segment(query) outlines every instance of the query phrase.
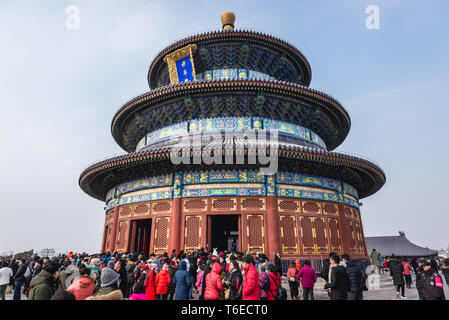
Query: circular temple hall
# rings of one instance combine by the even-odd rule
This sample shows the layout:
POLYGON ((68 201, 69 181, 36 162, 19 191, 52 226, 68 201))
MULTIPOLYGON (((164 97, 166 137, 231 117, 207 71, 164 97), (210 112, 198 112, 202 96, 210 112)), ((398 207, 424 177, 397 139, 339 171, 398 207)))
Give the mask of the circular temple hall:
POLYGON ((296 47, 274 36, 249 30, 234 29, 234 14, 227 12, 222 15, 222 29, 193 35, 173 43, 159 52, 150 65, 148 73, 149 91, 129 101, 115 113, 111 126, 112 136, 125 153, 91 165, 80 174, 79 184, 83 191, 106 204, 101 251, 137 252, 160 254, 174 250, 233 250, 265 253, 271 260, 278 251, 283 260, 308 259, 317 264, 331 252, 350 254, 356 260, 368 260, 359 205, 359 200, 377 192, 386 182, 385 173, 375 164, 361 157, 334 151, 347 137, 351 123, 349 114, 335 98, 309 87, 311 80, 311 69, 307 60, 296 47), (268 166, 255 156, 259 147, 269 145, 258 137, 276 131, 277 138, 266 150, 277 162, 277 172, 266 176, 260 168, 268 166), (195 154, 213 154, 217 161, 207 164, 195 160, 195 154), (183 162, 174 164, 173 153, 180 153, 180 141, 189 141, 182 148, 183 162), (258 136, 243 139, 237 133, 257 132, 258 136), (223 147, 223 154, 209 148, 219 145, 223 147), (233 161, 218 161, 230 153, 233 161))

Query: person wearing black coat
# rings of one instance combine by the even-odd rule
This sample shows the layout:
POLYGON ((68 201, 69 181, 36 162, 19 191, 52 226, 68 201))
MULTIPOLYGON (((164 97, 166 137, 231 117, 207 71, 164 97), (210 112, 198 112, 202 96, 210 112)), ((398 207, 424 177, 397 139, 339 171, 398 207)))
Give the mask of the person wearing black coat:
POLYGON ((230 300, 241 300, 242 298, 238 293, 239 289, 243 284, 243 278, 242 273, 237 262, 238 261, 232 260, 230 263, 228 278, 226 282, 227 286, 230 288, 229 299, 230 300))
POLYGON ((419 300, 423 300, 422 296, 423 280, 424 276, 423 263, 424 259, 419 259, 417 263, 417 267, 415 271, 416 277, 416 288, 418 292, 419 300))
POLYGON ((331 273, 331 282, 327 282, 324 287, 324 289, 331 289, 331 300, 347 300, 347 294, 350 287, 350 280, 347 272, 345 267, 340 264, 340 257, 337 255, 335 255, 330 258, 330 262, 332 266, 331 273))
POLYGON ((21 292, 22 286, 26 280, 25 275, 24 277, 27 267, 26 263, 25 265, 26 260, 22 258, 19 263, 18 269, 17 270, 13 277, 13 278, 15 282, 14 287, 14 291, 13 300, 21 300, 21 292))
POLYGON ((397 296, 399 299, 399 291, 401 295, 401 299, 406 299, 405 294, 405 281, 403 273, 404 272, 404 268, 402 263, 398 258, 394 258, 390 263, 390 272, 393 279, 394 286, 396 286, 397 292, 397 296))
POLYGON ((128 284, 128 291, 127 289, 128 295, 130 295, 134 284, 134 270, 136 266, 135 262, 134 264, 130 259, 131 263, 129 261, 127 265, 126 264, 127 277, 128 281, 127 286, 128 284))
POLYGON ((279 252, 278 251, 275 255, 274 262, 276 269, 277 272, 281 275, 282 275, 282 269, 281 260, 279 252))
POLYGON ((126 264, 125 260, 121 259, 119 259, 116 263, 114 267, 115 271, 119 274, 120 278, 120 283, 119 288, 122 292, 124 298, 128 298, 129 297, 128 278, 128 274, 126 268, 126 264))
POLYGON ((443 281, 440 275, 434 271, 434 267, 433 267, 431 262, 427 261, 423 263, 423 269, 424 271, 422 281, 422 300, 446 300, 444 293, 443 285, 443 281))
POLYGON ((343 254, 341 258, 344 263, 346 263, 346 270, 348 274, 351 283, 350 288, 348 292, 348 300, 363 300, 363 292, 361 286, 360 287, 362 276, 362 272, 364 272, 358 265, 355 260, 350 260, 350 256, 347 254, 343 254))

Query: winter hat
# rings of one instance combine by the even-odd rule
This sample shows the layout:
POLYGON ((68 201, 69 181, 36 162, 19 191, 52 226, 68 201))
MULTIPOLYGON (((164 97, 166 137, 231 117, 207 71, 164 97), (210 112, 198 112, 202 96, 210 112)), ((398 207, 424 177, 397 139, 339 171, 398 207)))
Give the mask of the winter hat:
POLYGON ((152 270, 157 268, 157 264, 153 263, 151 264, 150 265, 150 269, 152 270))
POLYGON ((164 264, 163 266, 163 270, 168 270, 168 264, 164 264))
POLYGON ((107 268, 109 268, 114 269, 115 263, 115 261, 111 260, 107 263, 107 268))
POLYGON ((119 274, 112 269, 108 267, 106 268, 104 268, 101 272, 101 287, 107 287, 112 285, 116 283, 120 277, 119 274))
POLYGON ((431 266, 430 260, 425 260, 423 263, 423 267, 426 266, 431 266))
POLYGON ((149 268, 149 266, 148 265, 144 265, 142 268, 142 271, 148 270, 149 268))
POLYGON ((170 265, 171 266, 175 267, 176 266, 176 262, 173 260, 171 260, 170 265))

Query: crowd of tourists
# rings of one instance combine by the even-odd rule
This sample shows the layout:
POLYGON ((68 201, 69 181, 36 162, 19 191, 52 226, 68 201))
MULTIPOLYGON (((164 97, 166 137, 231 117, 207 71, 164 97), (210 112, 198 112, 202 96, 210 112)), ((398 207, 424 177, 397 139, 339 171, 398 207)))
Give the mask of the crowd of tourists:
POLYGON ((412 289, 412 274, 414 274, 415 282, 415 286, 418 292, 419 300, 445 300, 443 279, 440 275, 440 269, 446 281, 446 284, 449 284, 449 259, 432 258, 428 259, 413 257, 415 258, 398 257, 393 254, 389 257, 384 257, 374 248, 370 254, 371 265, 378 268, 378 274, 384 274, 389 273, 392 282, 396 290, 396 297, 402 299, 407 299, 405 295, 405 288, 412 289))
MULTIPOLYGON (((288 282, 291 300, 314 300, 314 289, 318 276, 310 260, 293 260, 283 274, 281 259, 278 253, 271 262, 265 254, 255 254, 230 251, 219 252, 215 249, 212 253, 202 249, 197 251, 165 253, 161 255, 150 254, 126 253, 83 254, 70 252, 66 255, 42 258, 36 255, 29 259, 11 260, 0 261, 0 299, 4 300, 7 293, 13 293, 13 300, 20 300, 23 294, 30 300, 189 300, 194 299, 209 300, 288 300, 287 290, 282 286, 282 277, 288 282)), ((328 293, 328 298, 334 300, 361 300, 366 287, 367 276, 362 265, 345 254, 339 255, 332 253, 324 261, 320 276, 324 281, 324 288, 328 293)), ((426 261, 417 262, 420 288, 420 296, 424 299, 440 299, 436 292, 430 295, 428 285, 429 273, 426 261)), ((398 270, 405 273, 409 268, 391 258, 388 263, 392 276, 399 289, 403 288, 397 274, 398 270)), ((430 279, 437 283, 436 277, 430 275, 430 279)))

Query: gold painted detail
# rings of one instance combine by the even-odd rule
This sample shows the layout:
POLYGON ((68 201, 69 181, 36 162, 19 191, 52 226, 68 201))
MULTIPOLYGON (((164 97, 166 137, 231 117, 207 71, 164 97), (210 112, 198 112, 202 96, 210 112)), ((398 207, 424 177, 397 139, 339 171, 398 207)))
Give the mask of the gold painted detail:
POLYGON ((175 84, 179 83, 176 64, 177 61, 190 55, 190 58, 192 66, 192 72, 194 80, 196 80, 196 75, 193 58, 193 54, 198 48, 196 44, 190 44, 186 46, 166 55, 163 60, 168 64, 169 73, 170 79, 170 84, 175 84))

